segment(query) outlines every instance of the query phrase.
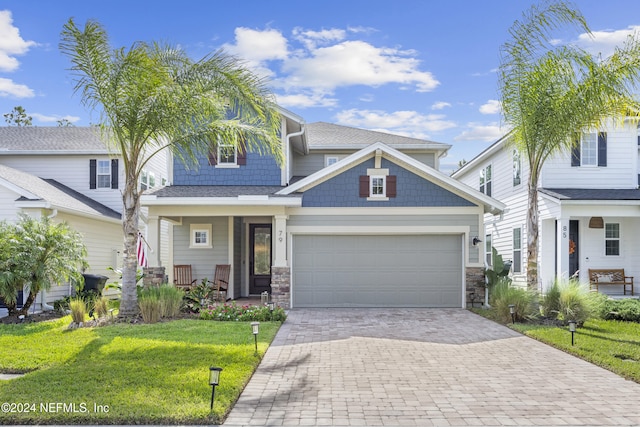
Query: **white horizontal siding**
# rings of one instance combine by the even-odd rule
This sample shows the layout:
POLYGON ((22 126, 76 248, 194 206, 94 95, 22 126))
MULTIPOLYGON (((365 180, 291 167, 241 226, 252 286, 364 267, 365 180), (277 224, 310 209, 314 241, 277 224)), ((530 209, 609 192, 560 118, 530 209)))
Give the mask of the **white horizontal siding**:
POLYGON ((15 205, 15 200, 21 197, 16 193, 1 186, 0 187, 0 221, 5 220, 10 221, 14 221, 17 217, 15 205))

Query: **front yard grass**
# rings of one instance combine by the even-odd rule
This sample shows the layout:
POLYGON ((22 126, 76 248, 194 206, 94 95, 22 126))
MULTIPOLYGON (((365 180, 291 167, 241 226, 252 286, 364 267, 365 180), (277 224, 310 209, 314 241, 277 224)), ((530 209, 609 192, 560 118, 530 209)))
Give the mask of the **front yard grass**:
MULTIPOLYGON (((640 323, 610 320, 592 319, 585 322, 584 327, 577 328, 574 338, 574 346, 571 346, 571 335, 567 327, 548 326, 531 323, 523 323, 507 324, 508 327, 515 329, 526 335, 597 365, 609 370, 627 379, 640 383, 640 323)), ((472 310, 476 313, 492 319, 491 310, 472 310)))
POLYGON ((154 324, 118 324, 97 328, 66 329, 72 319, 68 316, 54 321, 16 325, 0 325, 0 373, 27 373, 24 377, 0 382, 0 403, 10 403, 0 411, 0 424, 212 424, 221 423, 247 383, 280 326, 280 322, 261 322, 258 338, 258 356, 255 355, 254 339, 249 322, 219 322, 196 320, 179 320, 154 324), (220 384, 216 389, 214 410, 210 411, 211 388, 208 383, 209 366, 221 366, 220 384))

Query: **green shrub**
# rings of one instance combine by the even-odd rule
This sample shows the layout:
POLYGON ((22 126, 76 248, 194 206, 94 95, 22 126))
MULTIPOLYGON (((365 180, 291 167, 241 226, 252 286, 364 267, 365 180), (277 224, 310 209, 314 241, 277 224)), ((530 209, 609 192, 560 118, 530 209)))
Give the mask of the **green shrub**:
POLYGON ((72 320, 75 323, 79 324, 84 322, 87 310, 85 301, 81 298, 74 298, 70 300, 69 304, 71 312, 72 320))
POLYGON ((185 292, 170 284, 163 284, 158 288, 161 305, 161 317, 166 318, 172 318, 177 317, 181 309, 185 292))
POLYGON ((569 280, 560 284, 559 312, 557 318, 566 322, 570 320, 576 321, 578 325, 582 325, 587 320, 594 315, 595 312, 589 292, 588 286, 584 285, 577 281, 573 280, 569 280))
POLYGON ((530 319, 536 317, 536 310, 537 294, 533 291, 523 288, 511 286, 509 278, 500 278, 492 288, 490 294, 490 304, 498 319, 506 323, 512 320, 509 305, 514 305, 515 313, 515 319, 518 320, 530 319))
POLYGON ((541 298, 540 309, 542 315, 547 318, 556 319, 560 310, 560 297, 561 293, 560 288, 558 281, 554 281, 553 285, 548 290, 546 294, 541 298))
POLYGON ((95 315, 99 318, 101 318, 107 316, 109 308, 109 302, 108 298, 104 297, 102 297, 94 300, 93 305, 95 315))
POLYGON ((143 320, 146 323, 156 323, 160 320, 161 314, 161 304, 160 300, 158 296, 158 292, 153 291, 149 293, 146 289, 145 291, 143 291, 138 300, 138 304, 140 309, 143 320))
POLYGON ((607 320, 615 320, 636 322, 640 323, 640 300, 636 299, 625 299, 621 300, 607 300, 607 312, 603 314, 603 318, 607 320))
POLYGON ((234 302, 231 304, 226 304, 215 306, 203 307, 200 312, 200 319, 205 320, 230 321, 282 321, 286 320, 286 312, 280 307, 276 307, 272 313, 267 306, 251 306, 247 305, 239 306, 234 302))

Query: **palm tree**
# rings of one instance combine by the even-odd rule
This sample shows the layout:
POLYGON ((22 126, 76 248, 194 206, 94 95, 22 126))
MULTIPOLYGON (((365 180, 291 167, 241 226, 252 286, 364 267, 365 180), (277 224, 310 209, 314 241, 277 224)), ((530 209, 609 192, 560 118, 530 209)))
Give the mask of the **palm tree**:
POLYGON ((156 43, 151 44, 136 42, 129 48, 111 49, 106 32, 98 22, 89 20, 81 30, 71 18, 64 26, 61 35, 60 50, 71 59, 76 91, 80 93, 83 104, 92 109, 99 110, 103 140, 122 156, 126 184, 122 190, 123 208, 124 252, 122 297, 120 315, 126 318, 138 312, 136 289, 136 248, 141 194, 138 189, 138 178, 143 168, 152 156, 166 148, 184 162, 193 161, 200 155, 215 147, 220 141, 257 152, 270 152, 280 161, 279 117, 274 107, 273 98, 264 81, 245 68, 239 59, 220 50, 197 61, 191 60, 182 49, 156 43))
POLYGON ((640 73, 640 42, 636 36, 630 36, 622 47, 617 49, 610 57, 604 59, 596 57, 577 47, 568 45, 555 45, 550 33, 566 25, 591 35, 588 25, 580 12, 567 3, 561 2, 544 2, 524 12, 522 21, 516 21, 510 29, 511 40, 501 46, 501 64, 499 70, 499 86, 505 122, 512 130, 509 140, 529 162, 527 233, 527 279, 529 287, 537 289, 538 232, 538 185, 543 164, 550 156, 570 149, 575 143, 575 135, 580 132, 603 125, 606 120, 614 118, 623 119, 632 107, 635 111, 636 101, 633 97, 640 73))

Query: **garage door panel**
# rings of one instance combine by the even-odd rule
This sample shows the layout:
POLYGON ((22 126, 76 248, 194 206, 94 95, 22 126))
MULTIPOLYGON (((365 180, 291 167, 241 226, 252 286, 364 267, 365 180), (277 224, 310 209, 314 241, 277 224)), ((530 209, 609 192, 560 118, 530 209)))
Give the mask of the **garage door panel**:
POLYGON ((462 253, 460 236, 450 235, 403 235, 399 236, 383 235, 341 235, 337 236, 319 235, 296 235, 293 242, 293 262, 292 291, 294 307, 333 307, 380 306, 459 307, 462 299, 462 253))

